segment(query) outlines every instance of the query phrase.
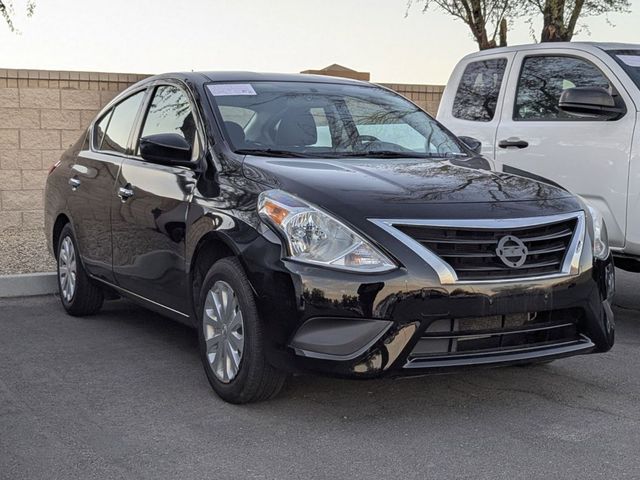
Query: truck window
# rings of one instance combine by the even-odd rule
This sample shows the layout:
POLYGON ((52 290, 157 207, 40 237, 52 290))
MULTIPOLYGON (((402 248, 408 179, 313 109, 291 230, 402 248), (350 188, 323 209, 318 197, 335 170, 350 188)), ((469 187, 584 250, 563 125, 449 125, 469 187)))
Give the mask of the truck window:
POLYGON ((507 62, 505 58, 500 58, 473 62, 466 66, 455 96, 452 113, 454 117, 465 120, 487 122, 491 121, 494 117, 499 94, 507 62))
POLYGON ((608 51, 607 53, 613 57, 616 61, 628 74, 636 85, 640 88, 640 50, 618 50, 616 51, 608 51))
POLYGON ((560 110, 558 106, 561 95, 565 89, 576 87, 600 87, 611 91, 612 86, 605 75, 594 65, 589 61, 573 57, 561 56, 532 56, 524 59, 518 84, 513 119, 518 120, 552 121, 573 120, 583 120, 584 118, 560 110))

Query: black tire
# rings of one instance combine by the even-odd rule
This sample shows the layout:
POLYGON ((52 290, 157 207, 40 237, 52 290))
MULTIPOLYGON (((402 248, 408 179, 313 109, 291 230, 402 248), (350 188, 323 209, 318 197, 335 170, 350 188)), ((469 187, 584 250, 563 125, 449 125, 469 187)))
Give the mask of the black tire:
POLYGON ((103 305, 104 297, 103 290, 90 279, 85 271, 80 258, 79 252, 73 231, 70 225, 66 224, 61 231, 57 247, 57 268, 59 292, 62 304, 65 309, 70 315, 77 316, 82 316, 91 315, 97 313, 103 305), (61 266, 60 256, 63 244, 68 237, 73 245, 75 256, 76 275, 75 290, 71 298, 67 298, 63 293, 63 287, 60 274, 61 266))
POLYGON ((202 285, 197 308, 200 355, 209 382, 216 393, 224 400, 230 403, 241 404, 267 400, 278 394, 284 385, 287 378, 286 374, 276 369, 268 363, 265 357, 265 343, 264 328, 259 316, 252 289, 242 266, 236 258, 230 257, 219 260, 209 270, 202 285), (238 307, 242 314, 243 351, 235 377, 225 383, 217 377, 207 355, 207 350, 204 317, 205 302, 210 291, 218 281, 226 282, 233 290, 238 307))

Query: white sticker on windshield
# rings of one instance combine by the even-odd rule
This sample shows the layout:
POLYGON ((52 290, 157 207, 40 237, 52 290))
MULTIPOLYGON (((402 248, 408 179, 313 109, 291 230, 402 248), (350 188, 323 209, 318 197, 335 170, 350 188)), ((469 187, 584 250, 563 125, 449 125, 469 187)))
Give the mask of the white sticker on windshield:
POLYGON ((627 65, 629 66, 636 67, 640 67, 640 55, 617 55, 618 58, 627 65))
POLYGON ((231 84, 212 84, 208 86, 211 92, 215 96, 226 96, 243 95, 247 95, 251 96, 256 95, 256 93, 251 84, 245 84, 233 83, 231 84))

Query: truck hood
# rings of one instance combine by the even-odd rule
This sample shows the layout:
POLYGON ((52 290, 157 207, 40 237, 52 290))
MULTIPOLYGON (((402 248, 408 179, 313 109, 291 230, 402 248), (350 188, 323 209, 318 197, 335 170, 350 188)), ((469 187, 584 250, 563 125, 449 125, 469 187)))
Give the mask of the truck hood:
MULTIPOLYGON (((537 215, 544 215, 544 207, 553 205, 555 200, 569 199, 575 209, 580 207, 571 194, 559 188, 518 176, 461 166, 465 162, 460 160, 404 159, 383 160, 377 159, 348 159, 344 160, 310 159, 275 159, 247 155, 243 164, 244 176, 271 188, 281 189, 325 208, 343 210, 345 206, 356 209, 368 216, 404 217, 428 210, 442 211, 446 204, 492 204, 496 206, 510 202, 521 202, 536 205, 537 215)), ((472 205, 464 207, 470 211, 475 210, 472 205)), ((557 214, 557 206, 551 209, 557 214)))

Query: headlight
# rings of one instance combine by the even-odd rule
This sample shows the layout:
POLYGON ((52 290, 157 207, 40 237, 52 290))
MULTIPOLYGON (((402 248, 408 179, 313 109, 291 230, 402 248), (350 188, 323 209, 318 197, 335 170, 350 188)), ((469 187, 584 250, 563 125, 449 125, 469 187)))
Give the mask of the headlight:
POLYGON ((260 216, 281 232, 286 240, 290 258, 300 261, 346 270, 365 272, 381 272, 397 268, 394 263, 362 237, 330 215, 296 197, 279 190, 271 190, 259 194, 258 209, 260 216))
POLYGON ((600 212, 595 208, 588 206, 589 211, 592 219, 593 229, 593 248, 594 256, 599 259, 606 259, 609 254, 609 246, 607 230, 604 219, 600 212))

